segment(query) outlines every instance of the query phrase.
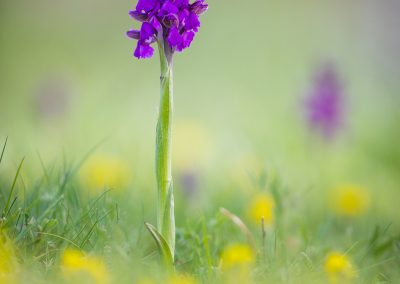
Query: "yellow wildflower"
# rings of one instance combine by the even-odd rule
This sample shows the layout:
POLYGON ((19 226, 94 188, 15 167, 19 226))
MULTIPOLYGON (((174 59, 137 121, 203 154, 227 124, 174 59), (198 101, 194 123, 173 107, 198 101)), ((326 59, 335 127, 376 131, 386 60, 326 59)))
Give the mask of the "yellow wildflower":
POLYGON ((8 238, 1 233, 0 234, 0 283, 17 283, 16 277, 18 268, 18 264, 14 248, 12 244, 8 238))
POLYGON ((270 225, 273 223, 274 219, 274 213, 275 203, 273 199, 270 195, 263 193, 264 194, 259 194, 254 197, 250 204, 249 211, 249 216, 254 223, 257 224, 261 224, 261 220, 263 216, 264 217, 264 221, 266 225, 270 225))
POLYGON ((250 270, 251 267, 255 261, 255 255, 252 249, 249 245, 241 244, 233 244, 225 248, 221 256, 221 267, 223 272, 223 283, 241 283, 245 284, 247 283, 251 283, 250 270))
POLYGON ((324 268, 331 282, 335 283, 339 282, 348 281, 352 280, 356 275, 351 261, 349 257, 339 252, 333 252, 329 253, 325 261, 324 268))
POLYGON ((369 195, 367 191, 363 188, 356 185, 348 185, 344 185, 337 188, 333 191, 333 208, 335 212, 339 215, 350 216, 356 216, 360 215, 366 211, 368 207, 369 203, 369 195))
POLYGON ((110 278, 109 273, 105 264, 102 260, 98 258, 93 256, 89 256, 77 250, 71 249, 66 249, 62 257, 62 268, 64 275, 66 279, 70 280, 70 284, 74 282, 74 280, 80 280, 76 283, 88 283, 105 284, 110 283, 110 278))
POLYGON ((238 267, 247 268, 252 265, 255 259, 255 256, 253 251, 250 246, 243 244, 235 244, 228 246, 223 252, 221 258, 222 264, 222 268, 225 270, 232 268, 238 267))
POLYGON ((99 155, 91 158, 87 162, 82 169, 80 177, 83 184, 89 188, 92 193, 96 193, 107 188, 108 189, 119 189, 124 187, 128 184, 129 180, 129 167, 122 161, 115 157, 107 156, 103 155, 99 155))
POLYGON ((189 275, 177 274, 169 278, 168 282, 166 283, 171 284, 194 284, 198 283, 196 280, 196 279, 189 275))

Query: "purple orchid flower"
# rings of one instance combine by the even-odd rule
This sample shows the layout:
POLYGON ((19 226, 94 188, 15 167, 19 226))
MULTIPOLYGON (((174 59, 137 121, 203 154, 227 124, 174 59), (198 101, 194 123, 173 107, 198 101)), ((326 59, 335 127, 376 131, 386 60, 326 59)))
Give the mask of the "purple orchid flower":
POLYGON ((321 133, 324 138, 329 139, 334 136, 343 124, 344 109, 344 105, 342 87, 335 69, 332 65, 327 64, 318 71, 315 78, 314 85, 305 101, 306 120, 312 129, 321 133))
POLYGON ((176 51, 180 52, 189 47, 199 29, 200 25, 199 16, 208 10, 208 4, 203 0, 197 0, 190 5, 189 0, 139 0, 137 4, 136 9, 129 12, 130 16, 136 20, 143 23, 140 30, 128 30, 127 36, 138 41, 134 54, 138 59, 143 58, 149 58, 153 56, 154 50, 151 44, 157 41, 163 47, 168 58, 172 58, 173 53, 176 51))

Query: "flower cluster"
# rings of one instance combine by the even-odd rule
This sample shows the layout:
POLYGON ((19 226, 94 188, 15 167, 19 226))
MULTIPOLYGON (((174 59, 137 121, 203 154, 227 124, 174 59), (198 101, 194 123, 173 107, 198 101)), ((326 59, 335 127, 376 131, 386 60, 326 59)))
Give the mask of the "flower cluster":
POLYGON ((83 279, 87 280, 88 283, 103 284, 107 284, 111 283, 109 272, 103 260, 99 258, 92 256, 87 255, 78 250, 72 249, 66 249, 62 256, 62 270, 65 280, 69 280, 65 283, 82 283, 82 278, 83 279))
POLYGON ((251 247, 247 245, 243 244, 232 244, 227 247, 223 250, 221 257, 222 267, 224 271, 231 268, 246 267, 246 268, 250 265, 255 261, 255 256, 253 251, 251 247))
POLYGON ((361 186, 349 184, 345 184, 334 189, 332 193, 332 208, 337 215, 345 216, 350 217, 356 217, 361 215, 367 211, 369 206, 370 200, 370 196, 367 190, 361 186))
POLYGON ((274 214, 275 204, 274 199, 270 196, 266 194, 259 194, 254 197, 249 208, 249 216, 253 222, 257 225, 261 225, 261 219, 264 218, 264 221, 266 225, 272 225, 272 224, 274 220, 274 214))
POLYGON ((107 189, 118 190, 122 190, 126 188, 130 181, 129 176, 129 166, 122 160, 117 157, 108 155, 99 154, 90 158, 82 168, 80 175, 80 180, 82 184, 83 188, 88 189, 90 194, 97 194, 107 189))
POLYGON ((321 68, 317 73, 313 87, 308 96, 305 103, 307 119, 310 126, 315 130, 320 132, 327 139, 332 138, 339 128, 343 125, 344 111, 344 101, 341 83, 340 82, 339 77, 334 67, 335 66, 327 65, 321 68))
POLYGON ((18 276, 20 275, 18 259, 17 258, 17 252, 12 242, 4 233, 0 231, 0 283, 17 283, 18 276))
POLYGON ((235 244, 231 244, 224 248, 220 257, 221 271, 223 272, 222 279, 222 283, 253 283, 251 280, 251 269, 253 265, 256 261, 256 255, 254 251, 250 246, 246 244, 237 243, 235 244))
POLYGON ((142 23, 140 30, 129 30, 126 36, 138 40, 134 56, 138 58, 149 58, 153 56, 154 50, 150 45, 157 41, 163 44, 164 49, 172 54, 175 51, 180 51, 189 47, 200 25, 199 16, 207 10, 208 6, 204 0, 197 0, 190 5, 189 0, 140 0, 137 4, 136 9, 129 12, 131 17, 142 23))
POLYGON ((328 255, 325 261, 324 267, 327 274, 329 278, 331 283, 347 283, 356 276, 356 271, 353 266, 351 259, 346 255, 340 252, 332 251, 328 255))

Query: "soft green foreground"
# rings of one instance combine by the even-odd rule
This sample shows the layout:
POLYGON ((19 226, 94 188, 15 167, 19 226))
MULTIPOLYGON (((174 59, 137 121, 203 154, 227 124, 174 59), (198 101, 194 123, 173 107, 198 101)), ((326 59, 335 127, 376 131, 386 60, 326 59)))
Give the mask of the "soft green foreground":
POLYGON ((155 221, 155 202, 148 197, 155 188, 144 186, 129 190, 121 188, 94 192, 87 189, 97 186, 90 181, 109 182, 124 186, 122 166, 115 163, 101 164, 99 159, 90 166, 93 154, 87 159, 73 163, 65 161, 64 165, 42 166, 43 174, 33 179, 24 178, 24 164, 13 188, 13 178, 2 175, 0 208, 4 208, 1 222, 0 265, 0 283, 117 283, 191 283, 199 282, 208 283, 312 283, 316 282, 397 283, 400 279, 400 248, 399 219, 386 217, 367 190, 344 206, 335 204, 335 190, 326 195, 311 190, 301 194, 294 188, 287 187, 283 178, 272 170, 257 170, 253 165, 249 167, 243 179, 213 186, 221 189, 207 195, 206 206, 199 207, 197 203, 202 193, 198 192, 191 196, 182 194, 182 188, 177 185, 177 219, 176 272, 181 276, 170 276, 160 267, 155 246, 148 232, 144 229, 143 221, 155 221), (251 216, 257 213, 257 203, 264 204, 260 195, 266 198, 264 209, 266 230, 264 247, 262 243, 261 225, 255 223, 251 216), (223 206, 238 216, 249 226, 250 233, 238 224, 222 207, 223 206), (343 254, 330 259, 331 265, 327 264, 327 259, 336 253, 343 254), (80 256, 78 250, 87 253, 80 256), (102 180, 106 173, 112 173, 102 180))

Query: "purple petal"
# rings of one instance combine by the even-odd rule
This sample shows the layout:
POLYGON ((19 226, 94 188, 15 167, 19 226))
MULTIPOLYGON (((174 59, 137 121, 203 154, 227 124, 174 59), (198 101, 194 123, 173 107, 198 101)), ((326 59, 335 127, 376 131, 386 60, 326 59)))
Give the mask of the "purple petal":
POLYGON ((148 20, 149 17, 147 13, 143 13, 135 10, 131 10, 129 13, 130 16, 136 20, 140 22, 144 22, 148 20))
POLYGON ((185 8, 189 6, 189 0, 175 0, 175 4, 178 8, 179 7, 185 8))
POLYGON ((156 17, 152 17, 154 18, 151 18, 150 23, 156 31, 156 34, 160 32, 162 32, 162 28, 161 24, 156 17))
POLYGON ((182 41, 180 46, 178 50, 179 51, 181 51, 186 48, 190 47, 192 41, 193 41, 195 34, 193 31, 187 31, 183 33, 182 37, 182 41))
POLYGON ((189 7, 190 12, 194 13, 198 15, 200 15, 204 13, 208 10, 208 4, 205 3, 204 0, 199 0, 190 5, 190 9, 189 7))
POLYGON ((160 13, 160 16, 163 16, 169 14, 177 14, 179 11, 180 10, 176 7, 180 7, 175 4, 171 3, 170 1, 166 1, 162 6, 160 13))
POLYGON ((130 30, 126 32, 126 35, 130 38, 138 40, 140 39, 140 31, 136 30, 130 30))
POLYGON ((181 27, 185 26, 187 20, 190 14, 188 10, 186 9, 182 10, 178 15, 180 24, 181 27))
POLYGON ((188 17, 187 18, 185 25, 185 29, 188 30, 192 30, 196 32, 198 31, 198 29, 200 26, 199 16, 198 15, 194 13, 190 13, 188 17))
POLYGON ((143 11, 148 12, 152 10, 157 5, 158 1, 159 0, 139 0, 137 6, 136 5, 136 10, 140 12, 143 11))
POLYGON ((167 39, 168 42, 171 47, 175 47, 179 45, 182 41, 182 37, 179 32, 177 28, 175 27, 173 28, 171 28, 168 36, 167 39))
POLYGON ((148 44, 153 43, 156 39, 155 37, 156 33, 156 29, 150 23, 146 22, 145 21, 142 25, 140 32, 140 40, 147 43, 148 44))
POLYGON ((134 53, 134 56, 138 58, 139 59, 144 58, 148 58, 152 57, 154 53, 154 49, 148 44, 145 43, 141 41, 138 41, 138 43, 134 53))

